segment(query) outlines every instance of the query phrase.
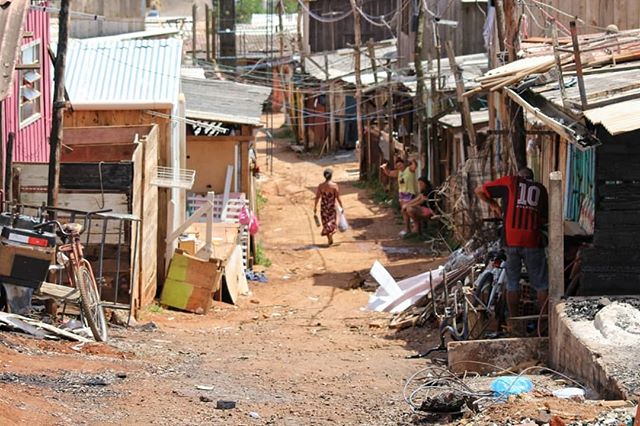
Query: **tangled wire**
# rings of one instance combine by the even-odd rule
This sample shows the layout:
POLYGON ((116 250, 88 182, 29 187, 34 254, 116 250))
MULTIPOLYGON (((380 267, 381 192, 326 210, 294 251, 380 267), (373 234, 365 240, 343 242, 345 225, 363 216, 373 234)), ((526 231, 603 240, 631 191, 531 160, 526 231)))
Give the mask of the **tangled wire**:
MULTIPOLYGON (((583 385, 569 377, 555 370, 541 366, 535 366, 529 367, 517 373, 510 369, 483 362, 473 361, 461 361, 453 365, 462 363, 493 367, 497 375, 508 373, 516 377, 504 392, 497 394, 491 391, 481 391, 473 389, 467 382, 470 378, 481 377, 476 373, 469 374, 465 372, 462 377, 454 373, 450 369, 435 365, 430 365, 413 374, 406 382, 403 389, 403 396, 405 401, 411 408, 414 413, 422 415, 435 414, 454 414, 463 411, 465 407, 476 412, 480 412, 499 402, 504 402, 506 397, 519 379, 528 373, 534 371, 551 373, 586 390, 583 385)), ((542 384, 536 385, 543 390, 551 391, 542 384)))

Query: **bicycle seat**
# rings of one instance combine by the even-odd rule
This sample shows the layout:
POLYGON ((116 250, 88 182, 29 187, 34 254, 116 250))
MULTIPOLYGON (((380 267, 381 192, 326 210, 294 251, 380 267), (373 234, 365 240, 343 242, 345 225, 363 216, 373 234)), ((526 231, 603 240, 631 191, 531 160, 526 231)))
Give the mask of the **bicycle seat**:
POLYGON ((80 224, 76 223, 67 223, 63 225, 63 230, 65 233, 72 234, 79 234, 82 232, 83 228, 84 227, 80 224))

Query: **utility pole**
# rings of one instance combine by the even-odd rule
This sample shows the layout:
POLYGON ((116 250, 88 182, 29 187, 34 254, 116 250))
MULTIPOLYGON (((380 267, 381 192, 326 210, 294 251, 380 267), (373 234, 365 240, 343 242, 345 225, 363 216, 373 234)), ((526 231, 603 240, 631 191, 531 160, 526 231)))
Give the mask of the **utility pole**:
POLYGON ((284 26, 283 21, 284 5, 283 0, 278 0, 278 22, 279 42, 279 46, 280 58, 284 58, 284 26))
POLYGON ((354 18, 354 62, 355 80, 356 86, 355 90, 356 106, 356 116, 358 140, 360 145, 360 179, 365 180, 368 176, 367 160, 371 156, 367 155, 370 150, 370 146, 365 146, 364 133, 362 119, 362 92, 361 69, 361 27, 360 14, 358 10, 358 6, 359 0, 350 0, 354 18))
MULTIPOLYGON (((427 22, 426 15, 425 6, 423 1, 418 1, 418 24, 415 37, 414 62, 416 71, 416 77, 417 87, 416 92, 417 126, 418 150, 421 154, 426 152, 425 161, 421 166, 426 169, 428 162, 426 158, 431 154, 427 152, 426 145, 428 130, 428 118, 426 114, 426 100, 425 75, 422 60, 424 52, 424 38, 426 23, 427 22)), ((419 170, 421 176, 424 174, 424 170, 419 170)), ((422 157, 420 154, 420 162, 422 162, 422 157)))
POLYGON ((196 49, 197 39, 197 5, 194 3, 192 6, 192 61, 193 65, 196 65, 196 55, 197 47, 196 49))
MULTIPOLYGON (((372 38, 367 41, 368 54, 371 62, 371 66, 374 77, 375 89, 375 97, 376 119, 379 131, 377 140, 376 147, 379 147, 382 136, 382 132, 383 128, 382 123, 383 119, 381 97, 379 91, 382 89, 379 85, 377 62, 376 60, 374 42, 372 38)), ((388 160, 391 164, 392 159, 388 160)))
POLYGON ((211 60, 211 37, 210 39, 211 33, 211 13, 209 5, 205 5, 205 27, 206 49, 206 59, 209 63, 211 60))
POLYGON ((212 8, 210 13, 211 17, 211 52, 213 60, 217 60, 217 21, 218 7, 217 0, 212 0, 212 8))
POLYGON ((67 50, 69 24, 70 20, 69 7, 70 0, 61 0, 59 15, 59 32, 56 59, 54 69, 54 95, 52 125, 50 140, 47 204, 53 207, 57 206, 59 189, 60 159, 61 145, 63 138, 63 127, 64 111, 66 106, 65 95, 65 70, 67 50))
MULTIPOLYGON (((512 100, 508 98, 507 103, 508 116, 511 139, 516 160, 516 168, 519 169, 526 166, 526 142, 524 118, 524 112, 521 106, 512 100)), ((504 34, 506 41, 504 42, 508 57, 509 62, 514 62, 517 58, 517 53, 520 49, 519 42, 519 21, 516 17, 517 9, 516 0, 502 0, 504 21, 504 34)), ((498 28, 500 31, 500 24, 498 28)))

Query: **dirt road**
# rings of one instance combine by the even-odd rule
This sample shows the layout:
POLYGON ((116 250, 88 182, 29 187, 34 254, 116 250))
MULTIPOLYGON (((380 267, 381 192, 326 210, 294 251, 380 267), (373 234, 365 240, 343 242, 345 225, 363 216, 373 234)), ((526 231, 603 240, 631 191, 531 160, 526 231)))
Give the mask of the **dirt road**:
POLYGON ((401 396, 403 380, 425 363, 404 357, 431 344, 432 338, 427 330, 396 333, 385 328, 388 316, 361 311, 370 294, 353 286, 354 270, 365 273, 377 258, 397 277, 409 276, 426 269, 430 260, 427 256, 388 249, 404 245, 397 237, 400 227, 390 210, 374 205, 363 191, 354 187, 356 163, 350 158, 301 158, 282 144, 277 145, 272 175, 264 172, 260 191, 268 199, 261 213, 261 241, 273 265, 267 270, 269 284, 251 284, 252 296, 242 298, 238 306, 218 304, 206 317, 170 311, 145 312, 140 323, 154 322, 158 329, 113 329, 111 343, 80 346, 68 343, 36 341, 8 333, 0 333, 0 424, 147 424, 170 425, 216 424, 243 425, 393 425, 409 423, 411 418, 401 396), (337 245, 327 248, 312 219, 313 194, 327 164, 333 166, 352 229, 336 237, 337 245), (216 410, 217 400, 236 401, 236 409, 216 410))

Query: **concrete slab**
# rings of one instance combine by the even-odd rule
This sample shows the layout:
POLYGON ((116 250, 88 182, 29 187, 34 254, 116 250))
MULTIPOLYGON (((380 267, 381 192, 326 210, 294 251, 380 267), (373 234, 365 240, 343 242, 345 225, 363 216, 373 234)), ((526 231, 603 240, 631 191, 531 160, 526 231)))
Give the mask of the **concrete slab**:
POLYGON ((534 338, 510 338, 483 340, 457 341, 448 343, 448 366, 454 373, 475 372, 482 374, 487 374, 500 371, 496 366, 518 372, 525 368, 541 364, 546 364, 548 357, 548 338, 534 338))
POLYGON ((558 304, 552 311, 550 335, 559 343, 550 355, 550 361, 553 367, 577 377, 600 394, 603 398, 633 400, 640 400, 640 360, 638 356, 640 345, 640 297, 584 297, 580 298, 569 298, 566 302, 558 304))

